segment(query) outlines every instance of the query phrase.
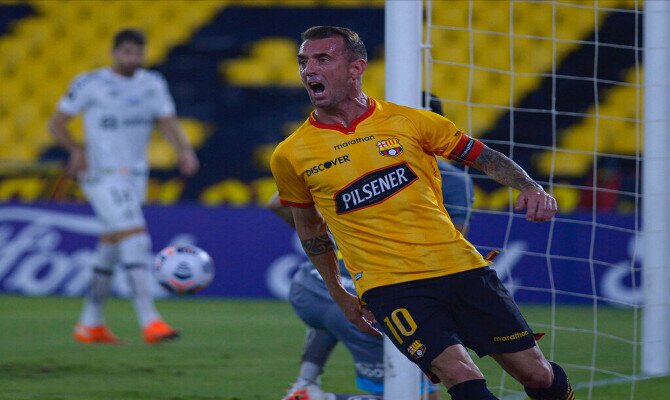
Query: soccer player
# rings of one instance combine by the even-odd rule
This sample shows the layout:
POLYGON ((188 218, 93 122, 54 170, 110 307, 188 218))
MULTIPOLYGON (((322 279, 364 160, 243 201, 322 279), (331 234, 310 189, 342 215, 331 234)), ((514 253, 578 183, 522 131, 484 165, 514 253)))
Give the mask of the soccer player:
MULTIPOLYGON (((284 400, 330 400, 332 395, 321 390, 321 377, 328 359, 338 341, 342 341, 353 356, 356 372, 356 384, 359 389, 378 395, 383 395, 384 366, 382 337, 364 334, 348 321, 337 305, 333 302, 321 277, 311 262, 304 262, 299 267, 291 282, 289 294, 289 301, 300 318, 308 325, 298 378, 291 386, 284 400)), ((438 166, 442 179, 442 186, 443 203, 456 229, 464 234, 467 228, 474 196, 472 178, 462 170, 443 160, 437 160, 438 166)), ((268 203, 268 208, 293 227, 293 218, 289 207, 281 204, 276 193, 268 203)), ((355 287, 341 257, 339 263, 343 283, 347 291, 355 295, 355 287)), ((439 100, 431 96, 430 110, 442 115, 442 106, 439 100)), ((429 389, 431 400, 438 400, 439 394, 432 384, 429 389)))
MULTIPOLYGON (((331 400, 332 394, 322 392, 320 378, 328 358, 338 341, 342 341, 353 357, 356 371, 356 384, 359 389, 377 395, 383 395, 384 366, 383 353, 383 338, 376 336, 368 335, 360 331, 346 319, 340 308, 333 302, 321 277, 311 262, 303 262, 292 280, 289 293, 289 301, 298 315, 309 327, 307 331, 298 379, 291 387, 283 400, 331 400)), ((474 200, 472 179, 467 173, 443 160, 438 160, 438 165, 442 179, 443 202, 456 228, 462 232, 467 225, 471 205, 474 200)), ((268 204, 268 208, 290 225, 294 227, 292 214, 288 206, 282 206, 276 193, 268 204)), ((339 262, 343 285, 349 293, 356 294, 353 282, 341 258, 339 262)), ((438 400, 439 394, 432 384, 429 388, 430 400, 438 400)))
POLYGON ((142 69, 145 58, 145 38, 143 32, 126 28, 115 35, 111 52, 113 62, 111 67, 98 69, 77 77, 70 86, 68 93, 59 101, 57 108, 49 123, 50 132, 70 154, 65 172, 78 178, 81 187, 103 227, 97 250, 97 261, 79 320, 74 332, 75 340, 84 343, 120 343, 119 339, 105 325, 102 308, 109 293, 114 266, 119 263, 124 267, 131 288, 134 306, 145 342, 153 344, 176 338, 180 332, 164 322, 156 309, 150 289, 149 263, 152 246, 141 207, 145 198, 149 167, 147 161, 146 150, 154 124, 179 153, 180 172, 187 177, 195 174, 199 168, 199 162, 175 115, 175 107, 164 79, 159 73, 142 69), (76 143, 67 127, 68 122, 78 113, 84 113, 85 146, 76 143))
POLYGON ((443 156, 476 167, 498 182, 519 190, 515 210, 526 209, 526 219, 535 222, 550 221, 557 211, 556 201, 519 166, 507 157, 458 130, 452 122, 432 112, 410 108, 371 98, 362 91, 362 79, 367 63, 366 47, 357 34, 347 28, 319 26, 304 31, 298 55, 299 74, 315 109, 305 123, 275 149, 270 163, 282 204, 290 206, 297 232, 306 252, 324 280, 330 294, 349 320, 363 332, 380 334, 371 321, 376 319, 394 344, 435 382, 444 382, 453 400, 488 400, 496 398, 488 389, 483 375, 466 351, 466 346, 481 356, 490 355, 513 377, 522 384, 531 399, 574 399, 574 394, 563 368, 546 360, 536 343, 532 331, 509 294, 481 254, 456 230, 442 204, 439 175, 435 155, 443 156), (342 285, 334 242, 338 243, 360 299, 348 292, 342 285))

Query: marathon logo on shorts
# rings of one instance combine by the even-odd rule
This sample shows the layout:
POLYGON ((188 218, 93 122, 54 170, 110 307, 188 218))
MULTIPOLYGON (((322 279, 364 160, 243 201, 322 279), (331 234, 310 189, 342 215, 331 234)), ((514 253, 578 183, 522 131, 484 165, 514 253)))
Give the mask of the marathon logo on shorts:
POLYGON ((385 139, 378 142, 376 144, 379 149, 380 154, 387 157, 393 157, 398 155, 403 152, 403 148, 398 138, 388 138, 390 139, 385 139))
POLYGON ((337 165, 343 164, 351 161, 348 154, 333 159, 325 161, 304 171, 307 176, 311 176, 331 168, 337 165))
POLYGON ((426 351, 426 346, 422 344, 419 340, 415 340, 408 348, 407 350, 408 352, 413 358, 418 360, 419 358, 423 357, 426 351))
POLYGON ((493 337, 493 341, 496 342, 503 342, 517 340, 522 338, 528 336, 529 332, 525 330, 521 332, 517 332, 511 335, 505 336, 497 336, 493 337))
POLYGON ((337 214, 342 214, 351 212, 380 203, 402 190, 413 182, 419 178, 416 175, 407 164, 403 163, 392 165, 379 170, 373 171, 351 183, 346 187, 338 192, 335 196, 337 214))

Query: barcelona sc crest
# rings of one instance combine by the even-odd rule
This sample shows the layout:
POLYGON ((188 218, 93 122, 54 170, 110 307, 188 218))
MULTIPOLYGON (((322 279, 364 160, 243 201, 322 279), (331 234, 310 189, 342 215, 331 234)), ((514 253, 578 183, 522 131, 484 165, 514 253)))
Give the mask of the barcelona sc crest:
POLYGON ((403 152, 403 148, 398 138, 388 138, 390 139, 385 139, 378 142, 375 144, 378 146, 380 154, 384 156, 391 157, 397 156, 403 152))
POLYGON ((426 351, 426 346, 419 341, 420 340, 415 340, 408 348, 407 350, 410 355, 415 359, 417 359, 422 358, 426 351))

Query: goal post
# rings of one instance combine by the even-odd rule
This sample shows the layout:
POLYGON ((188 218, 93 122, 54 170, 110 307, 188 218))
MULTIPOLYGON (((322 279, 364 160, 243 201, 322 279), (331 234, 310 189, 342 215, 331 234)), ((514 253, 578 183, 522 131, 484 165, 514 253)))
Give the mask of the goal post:
MULTIPOLYGON (((421 104, 422 70, 421 43, 422 39, 422 18, 423 6, 422 1, 410 0, 395 0, 385 2, 385 99, 398 104, 419 108, 421 104)), ((388 337, 384 338, 384 362, 385 366, 384 395, 385 400, 418 400, 421 395, 421 373, 418 367, 405 358, 403 354, 398 351, 388 337)))
POLYGON ((642 340, 642 373, 649 375, 662 375, 670 373, 670 271, 670 209, 670 108, 670 71, 668 67, 670 60, 670 2, 664 1, 645 1, 644 36, 644 135, 642 216, 643 230, 643 268, 642 281, 644 292, 644 302, 642 340))

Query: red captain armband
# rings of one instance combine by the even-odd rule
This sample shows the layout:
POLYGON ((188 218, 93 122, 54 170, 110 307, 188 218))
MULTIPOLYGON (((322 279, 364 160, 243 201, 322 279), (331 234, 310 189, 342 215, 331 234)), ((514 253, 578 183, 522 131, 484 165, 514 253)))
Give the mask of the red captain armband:
POLYGON ((461 136, 457 144, 448 157, 448 159, 457 161, 467 166, 472 166, 484 147, 483 143, 461 132, 461 136))

